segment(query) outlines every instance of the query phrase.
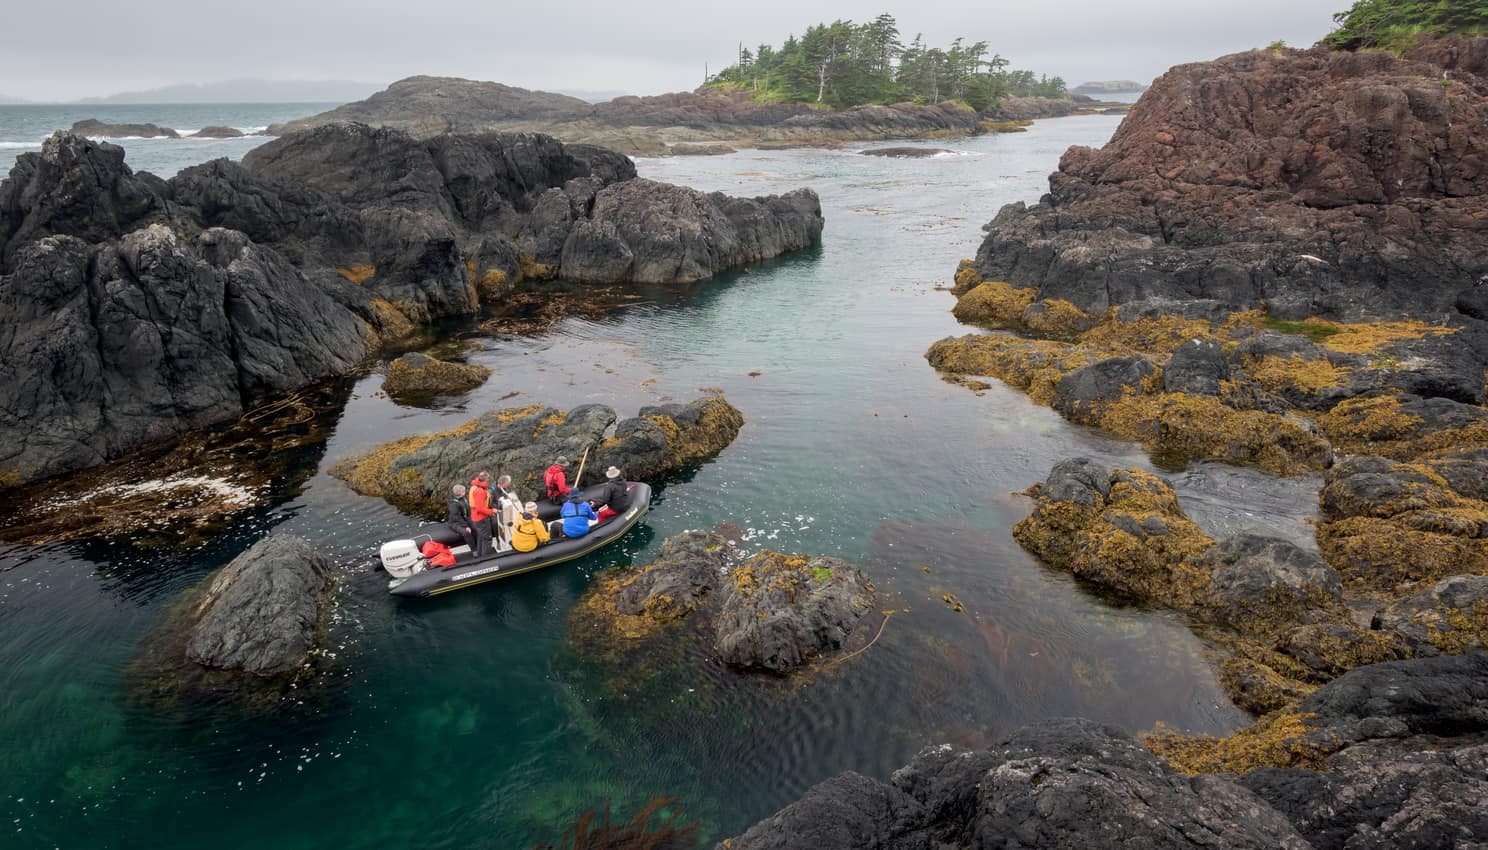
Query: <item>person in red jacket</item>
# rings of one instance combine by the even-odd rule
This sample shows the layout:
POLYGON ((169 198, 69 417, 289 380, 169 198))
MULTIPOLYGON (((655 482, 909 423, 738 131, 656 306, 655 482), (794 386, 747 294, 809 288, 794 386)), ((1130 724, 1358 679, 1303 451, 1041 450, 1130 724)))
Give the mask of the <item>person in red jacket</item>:
POLYGON ((555 504, 563 503, 571 489, 566 482, 566 473, 565 468, 569 462, 567 456, 559 456, 554 464, 550 465, 544 473, 544 481, 547 497, 555 504))
POLYGON ((477 544, 475 557, 484 557, 492 552, 492 518, 497 511, 491 506, 490 491, 490 474, 482 470, 471 482, 469 496, 471 515, 471 527, 475 534, 477 544))

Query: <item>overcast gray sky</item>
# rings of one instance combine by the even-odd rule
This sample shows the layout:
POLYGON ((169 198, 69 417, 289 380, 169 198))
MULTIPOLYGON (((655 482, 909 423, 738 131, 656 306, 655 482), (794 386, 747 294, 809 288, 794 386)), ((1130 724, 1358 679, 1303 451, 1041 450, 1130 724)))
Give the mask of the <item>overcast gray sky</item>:
POLYGON ((714 69, 731 62, 738 42, 775 44, 812 23, 840 18, 862 21, 886 11, 896 16, 906 41, 919 31, 934 45, 959 36, 984 41, 1019 67, 1064 76, 1072 85, 1088 79, 1152 78, 1173 64, 1205 59, 1282 40, 1308 46, 1331 29, 1331 13, 1350 5, 1350 0, 1058 0, 921 0, 900 4, 855 0, 806 4, 792 0, 678 0, 491 2, 475 0, 266 0, 226 4, 200 0, 75 0, 62 4, 16 0, 0 18, 0 93, 36 100, 61 100, 169 84, 253 77, 276 79, 353 79, 381 83, 420 73, 494 80, 532 88, 607 89, 646 94, 693 88, 703 80, 705 62, 714 69))

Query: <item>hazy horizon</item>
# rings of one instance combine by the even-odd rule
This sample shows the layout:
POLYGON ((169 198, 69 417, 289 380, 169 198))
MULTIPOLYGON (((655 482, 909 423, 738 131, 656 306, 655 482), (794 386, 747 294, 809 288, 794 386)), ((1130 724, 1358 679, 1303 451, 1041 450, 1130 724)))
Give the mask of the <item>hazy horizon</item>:
POLYGON ((147 17, 118 4, 81 0, 70 9, 68 63, 55 63, 55 13, 42 6, 24 5, 9 12, 0 40, 0 96, 55 103, 199 83, 255 79, 267 82, 368 81, 380 88, 395 80, 419 74, 465 77, 545 90, 607 89, 645 95, 694 88, 711 72, 733 62, 738 45, 777 44, 811 24, 838 19, 867 20, 884 11, 896 16, 905 42, 922 32, 928 44, 944 45, 957 37, 983 41, 1018 67, 1062 77, 1072 86, 1087 81, 1130 79, 1146 83, 1173 65, 1204 60, 1282 40, 1297 47, 1310 45, 1330 30, 1332 13, 1348 7, 1348 0, 1229 0, 1174 9, 1156 0, 1135 0, 1119 5, 1076 0, 1059 5, 985 4, 973 8, 948 0, 928 0, 907 11, 874 4, 832 2, 806 12, 800 4, 761 0, 748 8, 706 7, 663 0, 642 13, 559 0, 534 8, 492 10, 466 0, 431 0, 415 18, 399 13, 404 7, 367 0, 351 14, 279 0, 265 0, 248 19, 176 0, 158 0, 147 17), (203 38, 231 26, 234 39, 203 38))

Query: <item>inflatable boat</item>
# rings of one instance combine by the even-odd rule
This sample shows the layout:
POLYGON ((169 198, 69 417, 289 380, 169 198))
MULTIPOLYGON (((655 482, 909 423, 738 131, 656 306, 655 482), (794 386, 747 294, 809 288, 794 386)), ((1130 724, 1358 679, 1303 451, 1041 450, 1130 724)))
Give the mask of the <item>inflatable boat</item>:
MULTIPOLYGON (((651 488, 643 482, 631 482, 628 488, 629 506, 625 512, 593 526, 588 534, 579 538, 556 538, 531 552, 502 551, 480 558, 475 557, 458 533, 443 523, 426 524, 382 545, 380 552, 383 567, 392 577, 388 590, 395 596, 426 597, 529 572, 585 556, 620 538, 642 518, 649 509, 651 488), (434 567, 420 554, 423 544, 430 540, 450 546, 456 559, 455 565, 434 567)), ((561 506, 545 501, 539 502, 538 516, 547 523, 558 518, 561 506)), ((600 484, 584 489, 585 497, 600 498, 605 485, 600 484)))

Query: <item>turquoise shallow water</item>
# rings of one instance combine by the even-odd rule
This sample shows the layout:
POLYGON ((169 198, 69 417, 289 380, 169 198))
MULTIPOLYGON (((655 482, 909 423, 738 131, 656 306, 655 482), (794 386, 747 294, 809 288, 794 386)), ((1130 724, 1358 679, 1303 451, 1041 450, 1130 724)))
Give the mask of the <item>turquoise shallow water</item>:
MULTIPOLYGON (((1026 556, 1007 533, 1030 504, 1017 494, 1062 457, 1088 453, 1109 462, 1149 466, 1137 447, 1070 424, 1001 385, 980 396, 941 381, 921 356, 934 339, 960 332, 942 287, 1001 203, 1036 199, 1069 144, 1103 144, 1120 119, 1097 116, 1041 122, 1028 133, 936 144, 956 154, 920 160, 883 160, 845 151, 744 152, 724 157, 640 161, 645 177, 748 195, 810 185, 821 194, 828 221, 823 247, 684 291, 642 290, 643 302, 599 321, 569 320, 533 339, 469 337, 471 360, 496 369, 485 387, 433 410, 399 407, 379 394, 379 375, 347 381, 345 404, 330 440, 306 453, 315 474, 208 546, 177 553, 123 542, 0 548, 0 831, 2 847, 521 847, 557 837, 577 815, 610 799, 623 813, 656 794, 678 797, 709 843, 739 831, 842 769, 884 777, 926 743, 982 743, 1039 717, 1081 714, 1140 731, 1159 721, 1184 729, 1221 733, 1239 724, 1186 627, 1165 615, 1111 606, 1026 556), (646 523, 613 548, 571 565, 429 601, 392 600, 373 558, 376 543, 411 520, 378 500, 357 496, 323 471, 336 461, 394 436, 449 427, 497 405, 605 402, 626 415, 659 398, 688 399, 704 386, 722 389, 748 420, 738 440, 714 461, 662 487, 646 523), (565 639, 565 616, 599 570, 649 558, 668 534, 730 522, 746 546, 835 555, 860 563, 903 609, 870 651, 806 683, 740 679, 688 646, 666 664, 601 670, 576 657, 565 639), (304 535, 333 554, 343 577, 331 637, 332 669, 295 709, 272 721, 246 722, 224 712, 164 717, 129 701, 124 667, 175 596, 270 530, 304 535), (949 592, 967 608, 957 613, 940 601, 949 592)), ((1305 541, 1316 484, 1207 465, 1170 475, 1191 514, 1214 534, 1261 527, 1305 541)))

